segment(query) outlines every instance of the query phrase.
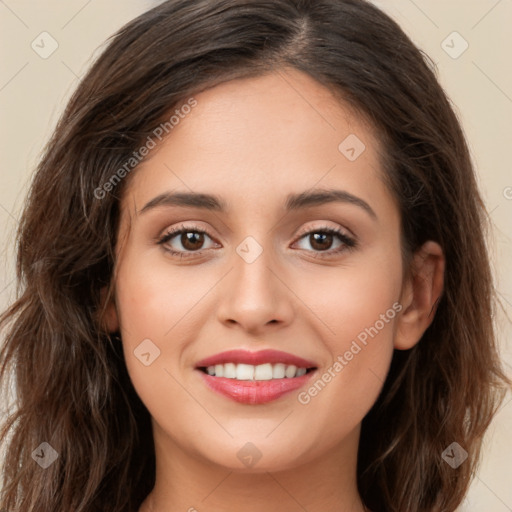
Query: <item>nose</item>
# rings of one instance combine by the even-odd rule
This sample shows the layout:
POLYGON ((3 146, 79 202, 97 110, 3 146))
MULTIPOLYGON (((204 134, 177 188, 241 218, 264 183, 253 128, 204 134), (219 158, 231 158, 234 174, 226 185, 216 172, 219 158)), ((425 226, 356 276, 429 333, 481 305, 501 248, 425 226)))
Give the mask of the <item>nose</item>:
POLYGON ((265 334, 271 330, 278 329, 290 324, 294 311, 292 300, 293 293, 287 284, 283 270, 273 261, 269 250, 264 250, 255 261, 249 262, 235 253, 233 260, 233 267, 224 281, 220 293, 220 301, 217 310, 218 319, 229 328, 237 327, 253 335, 265 334))

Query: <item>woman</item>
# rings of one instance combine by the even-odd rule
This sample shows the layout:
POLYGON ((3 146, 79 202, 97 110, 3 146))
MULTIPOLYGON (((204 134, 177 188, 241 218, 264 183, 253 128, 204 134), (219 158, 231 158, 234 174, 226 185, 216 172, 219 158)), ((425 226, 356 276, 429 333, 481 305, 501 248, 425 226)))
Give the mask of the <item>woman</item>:
POLYGON ((1 319, 6 341, 1 354, 3 382, 14 372, 18 403, 2 429, 7 446, 1 506, 9 510, 80 511, 246 510, 452 511, 461 503, 478 463, 482 437, 499 404, 502 390, 510 384, 499 363, 492 321, 494 294, 484 238, 485 214, 463 133, 428 61, 389 17, 362 0, 187 1, 169 0, 133 21, 117 33, 70 100, 36 173, 19 231, 18 274, 23 293, 1 319))

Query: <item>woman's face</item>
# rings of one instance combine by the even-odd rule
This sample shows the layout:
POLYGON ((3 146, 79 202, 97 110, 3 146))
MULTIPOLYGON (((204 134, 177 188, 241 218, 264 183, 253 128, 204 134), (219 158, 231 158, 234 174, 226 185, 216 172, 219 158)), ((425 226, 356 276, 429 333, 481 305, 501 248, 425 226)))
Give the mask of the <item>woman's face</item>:
POLYGON ((132 175, 122 201, 114 317, 120 326, 128 371, 138 393, 153 418, 155 444, 167 453, 186 453, 200 460, 239 470, 259 471, 291 468, 327 454, 355 453, 362 419, 376 401, 388 370, 401 317, 401 302, 405 288, 400 245, 400 218, 396 203, 383 181, 377 141, 371 128, 313 79, 295 70, 284 70, 264 76, 228 82, 196 95, 167 138, 132 175), (184 229, 184 234, 169 235, 175 229, 184 229))

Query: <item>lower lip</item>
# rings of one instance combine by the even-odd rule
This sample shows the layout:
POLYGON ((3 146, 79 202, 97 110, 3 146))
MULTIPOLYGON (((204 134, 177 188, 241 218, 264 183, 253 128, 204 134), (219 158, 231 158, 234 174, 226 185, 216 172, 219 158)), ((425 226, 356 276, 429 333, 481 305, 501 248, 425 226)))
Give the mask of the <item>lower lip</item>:
POLYGON ((207 386, 211 389, 239 403, 256 405, 270 402, 284 395, 300 388, 308 381, 315 372, 315 370, 311 371, 304 375, 299 377, 266 380, 260 381, 248 380, 244 381, 228 378, 211 376, 198 369, 207 386))

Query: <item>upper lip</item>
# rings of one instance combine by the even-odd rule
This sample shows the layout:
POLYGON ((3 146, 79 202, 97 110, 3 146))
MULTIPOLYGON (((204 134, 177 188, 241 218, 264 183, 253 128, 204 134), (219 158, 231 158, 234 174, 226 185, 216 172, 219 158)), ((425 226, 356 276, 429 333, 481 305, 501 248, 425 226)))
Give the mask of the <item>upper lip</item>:
POLYGON ((280 363, 288 365, 294 365, 300 368, 311 368, 316 367, 316 363, 286 352, 269 349, 257 351, 252 351, 236 349, 216 354, 199 361, 196 365, 197 368, 212 366, 217 364, 234 363, 250 364, 255 366, 267 363, 273 364, 280 363))

